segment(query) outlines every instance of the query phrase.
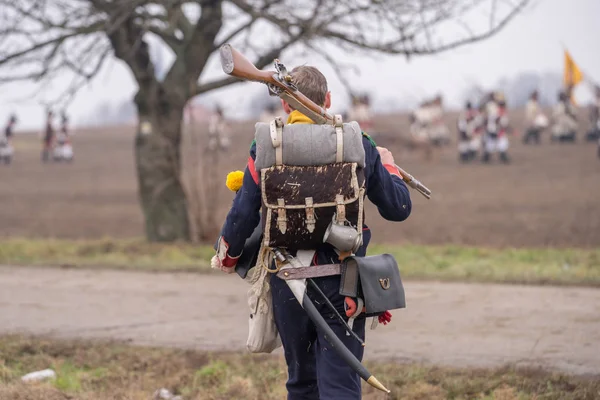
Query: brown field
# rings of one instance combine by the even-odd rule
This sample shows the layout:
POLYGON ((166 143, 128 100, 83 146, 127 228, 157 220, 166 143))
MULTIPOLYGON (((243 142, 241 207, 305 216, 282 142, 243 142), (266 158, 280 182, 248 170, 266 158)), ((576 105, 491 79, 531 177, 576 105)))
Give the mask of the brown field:
MULTIPOLYGON (((383 221, 372 206, 367 209, 367 224, 374 230, 374 241, 387 243, 454 244, 501 247, 509 246, 520 247, 597 247, 600 243, 600 161, 596 154, 596 145, 579 140, 578 144, 552 145, 546 136, 541 146, 522 146, 519 137, 513 138, 510 151, 513 162, 507 166, 495 162, 491 165, 459 165, 455 143, 440 150, 432 162, 426 162, 420 153, 408 150, 399 132, 407 133, 408 123, 406 116, 383 116, 376 131, 385 132, 375 136, 378 143, 391 149, 400 165, 420 179, 433 190, 433 199, 428 201, 413 191, 413 215, 404 223, 397 225, 383 221)), ((74 138, 75 158, 74 164, 42 164, 39 160, 41 140, 35 135, 18 135, 15 140, 16 158, 12 165, 0 167, 0 236, 82 238, 142 236, 143 222, 136 195, 136 181, 133 160, 133 127, 79 131, 74 138)), ((230 170, 244 169, 253 128, 251 123, 236 125, 231 154, 217 166, 223 181, 230 170)), ((222 184, 216 221, 222 221, 231 202, 232 195, 222 184)), ((190 172, 191 159, 199 154, 191 149, 190 138, 185 137, 186 172, 190 172)), ((449 116, 449 127, 454 128, 455 120, 449 116)), ((198 127, 196 135, 202 135, 203 129, 198 127)))

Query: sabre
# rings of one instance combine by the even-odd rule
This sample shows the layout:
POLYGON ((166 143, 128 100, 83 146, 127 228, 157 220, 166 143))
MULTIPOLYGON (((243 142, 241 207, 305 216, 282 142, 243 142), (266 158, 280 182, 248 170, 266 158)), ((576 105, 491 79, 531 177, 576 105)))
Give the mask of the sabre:
MULTIPOLYGON (((276 71, 264 71, 257 69, 254 64, 229 44, 223 44, 220 49, 220 54, 222 69, 227 74, 240 79, 254 81, 266 84, 270 95, 280 97, 293 107, 308 117, 317 124, 334 124, 334 117, 330 114, 322 107, 318 105, 301 93, 294 84, 291 77, 286 68, 278 59, 273 60, 276 71)), ((431 190, 403 169, 396 165, 405 183, 428 199, 431 199, 431 190)))
MULTIPOLYGON (((295 297, 317 328, 323 332, 325 338, 330 345, 345 362, 365 381, 376 389, 389 393, 391 392, 374 376, 368 371, 332 330, 317 309, 308 296, 306 291, 307 289, 306 279, 291 279, 285 281, 295 297)), ((299 267, 297 259, 286 254, 284 255, 281 250, 275 249, 273 252, 278 262, 286 264, 280 269, 299 267)))

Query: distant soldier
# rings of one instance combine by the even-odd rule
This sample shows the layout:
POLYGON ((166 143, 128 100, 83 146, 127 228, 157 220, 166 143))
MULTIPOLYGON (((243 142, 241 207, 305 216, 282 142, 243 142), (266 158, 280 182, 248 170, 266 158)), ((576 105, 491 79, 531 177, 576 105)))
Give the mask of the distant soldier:
POLYGON ((215 112, 211 117, 209 125, 209 137, 208 150, 213 151, 218 149, 224 151, 228 149, 230 145, 229 139, 227 135, 227 122, 224 116, 223 109, 219 106, 217 106, 215 112))
POLYGON ((548 126, 548 120, 541 110, 538 101, 538 93, 536 89, 531 95, 529 100, 526 105, 526 117, 527 129, 525 134, 523 137, 523 143, 528 145, 531 141, 536 144, 540 144, 540 134, 548 126))
POLYGON ((0 160, 7 164, 11 162, 13 154, 13 148, 11 144, 11 139, 13 135, 13 131, 15 124, 16 126, 17 119, 15 115, 11 115, 8 121, 4 131, 0 136, 0 160))
POLYGON ((577 119, 575 110, 571 102, 569 92, 567 91, 560 91, 558 97, 558 102, 553 110, 553 114, 552 141, 565 142, 575 142, 578 126, 577 119))
POLYGON ((486 107, 485 113, 486 129, 484 140, 484 152, 482 161, 488 163, 492 154, 498 153, 500 160, 504 163, 508 163, 509 159, 507 153, 509 145, 507 134, 508 134, 509 122, 504 95, 500 92, 496 92, 491 95, 486 107))
POLYGON ((600 139, 600 86, 595 86, 595 98, 593 102, 590 107, 590 118, 591 128, 586 137, 588 141, 594 141, 600 139))
POLYGON ((4 134, 6 138, 10 141, 12 137, 14 132, 13 129, 17 122, 17 118, 14 114, 9 117, 9 119, 5 128, 4 134))
POLYGON ((48 110, 45 130, 43 140, 42 161, 46 163, 49 159, 53 144, 55 132, 53 124, 53 112, 48 110))
POLYGON ((433 159, 433 147, 430 132, 432 117, 431 107, 429 102, 422 102, 419 106, 410 116, 410 122, 411 144, 413 148, 420 149, 424 152, 425 159, 429 161, 433 159))
POLYGON ((349 111, 348 116, 349 120, 358 122, 362 129, 366 132, 372 133, 373 123, 370 108, 370 99, 368 95, 364 95, 362 96, 353 96, 352 102, 352 106, 349 111))
POLYGON ((449 143, 449 131, 445 123, 444 118, 443 99, 441 95, 437 95, 428 105, 430 118, 429 127, 429 136, 434 146, 441 146, 449 143))
POLYGON ((477 153, 479 147, 478 145, 477 136, 478 113, 476 109, 472 107, 472 103, 470 101, 466 103, 465 108, 459 116, 458 124, 459 140, 458 148, 460 161, 464 162, 468 162, 474 159, 477 153))
POLYGON ((59 132, 57 136, 57 142, 60 146, 61 145, 65 143, 68 142, 69 136, 69 120, 66 114, 62 112, 61 117, 61 124, 59 132))
POLYGON ((73 157, 73 150, 70 139, 69 130, 69 120, 66 114, 63 112, 61 115, 61 126, 56 136, 56 144, 54 148, 53 155, 54 160, 59 161, 72 161, 73 157))

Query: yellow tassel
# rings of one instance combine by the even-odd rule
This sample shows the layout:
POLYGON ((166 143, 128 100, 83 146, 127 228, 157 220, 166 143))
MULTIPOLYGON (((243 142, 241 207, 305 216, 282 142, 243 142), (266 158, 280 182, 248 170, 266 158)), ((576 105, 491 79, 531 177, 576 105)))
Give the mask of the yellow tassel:
POLYGON ((226 180, 226 185, 231 191, 236 192, 242 187, 244 175, 244 171, 233 171, 228 174, 226 180))

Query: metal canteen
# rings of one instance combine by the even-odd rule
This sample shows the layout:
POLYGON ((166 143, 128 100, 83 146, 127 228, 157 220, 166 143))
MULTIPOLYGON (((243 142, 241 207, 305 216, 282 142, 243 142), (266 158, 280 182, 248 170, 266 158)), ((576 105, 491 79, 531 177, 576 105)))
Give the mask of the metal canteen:
POLYGON ((329 225, 324 235, 323 242, 330 244, 340 251, 345 252, 351 251, 353 254, 359 249, 362 244, 362 235, 359 234, 356 229, 350 226, 340 224, 332 221, 329 225))

